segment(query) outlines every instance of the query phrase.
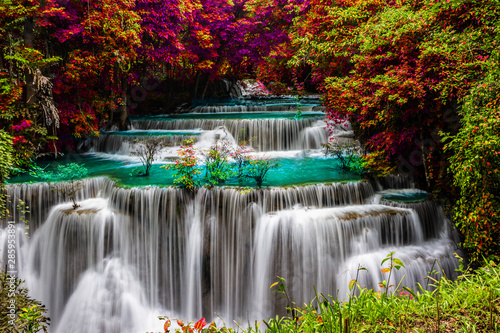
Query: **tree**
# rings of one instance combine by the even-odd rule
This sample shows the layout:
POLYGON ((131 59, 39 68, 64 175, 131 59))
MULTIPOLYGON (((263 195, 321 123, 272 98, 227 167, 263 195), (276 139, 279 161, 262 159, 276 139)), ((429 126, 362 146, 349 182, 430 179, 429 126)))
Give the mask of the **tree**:
POLYGON ((251 159, 249 154, 253 151, 247 147, 247 141, 240 140, 240 141, 236 147, 230 154, 230 157, 236 161, 236 167, 235 174, 240 184, 245 175, 245 171, 251 159))
POLYGON ((355 157, 359 156, 359 145, 353 140, 348 139, 340 140, 336 137, 332 137, 328 143, 323 144, 324 150, 325 155, 329 155, 335 157, 340 161, 342 170, 349 170, 350 164, 354 162, 355 157))
POLYGON ((128 113, 127 106, 128 101, 127 96, 128 86, 135 82, 135 77, 131 71, 131 67, 137 61, 141 42, 140 38, 141 30, 140 22, 141 18, 134 9, 135 1, 119 0, 107 0, 105 1, 84 3, 72 1, 65 2, 61 14, 55 17, 50 21, 51 35, 57 41, 64 53, 65 59, 64 67, 58 72, 54 88, 56 101, 59 105, 61 110, 61 122, 65 125, 66 135, 74 135, 75 137, 96 136, 100 122, 105 120, 109 113, 117 109, 119 115, 117 122, 121 130, 125 130, 128 113))
POLYGON ((413 172, 421 182, 421 186, 431 189, 446 180, 446 158, 439 136, 439 130, 452 131, 456 129, 457 110, 460 99, 466 95, 472 83, 479 81, 488 65, 488 56, 495 48, 495 0, 485 1, 430 2, 420 1, 381 2, 377 0, 343 1, 312 1, 301 17, 296 19, 291 34, 292 44, 296 49, 288 64, 294 67, 310 66, 313 80, 325 94, 324 100, 330 118, 350 121, 357 137, 368 151, 385 160, 390 167, 397 166, 401 172, 413 172))
POLYGON ((59 63, 60 58, 48 56, 37 49, 35 37, 42 31, 45 21, 44 17, 50 17, 57 8, 52 1, 17 0, 0 3, 0 129, 7 131, 13 137, 14 149, 14 170, 25 167, 33 159, 39 155, 59 125, 59 118, 58 111, 51 99, 51 80, 43 74, 59 63))
POLYGON ((136 176, 149 176, 150 171, 153 163, 158 154, 163 147, 163 142, 161 138, 157 137, 158 138, 149 138, 144 140, 136 141, 135 146, 131 152, 132 156, 138 156, 143 166, 143 169, 136 168, 132 171, 131 175, 136 176))
POLYGON ((263 183, 267 178, 269 170, 279 167, 279 162, 270 159, 265 157, 263 158, 259 158, 251 159, 248 165, 245 170, 245 177, 254 179, 256 182, 259 189, 261 188, 263 183))

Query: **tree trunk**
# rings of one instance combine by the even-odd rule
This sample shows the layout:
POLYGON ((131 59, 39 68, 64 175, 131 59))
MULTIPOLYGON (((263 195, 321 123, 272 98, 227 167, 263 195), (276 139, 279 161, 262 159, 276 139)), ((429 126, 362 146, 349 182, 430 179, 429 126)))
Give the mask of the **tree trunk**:
POLYGON ((109 116, 108 121, 106 126, 106 130, 110 130, 113 125, 114 119, 114 110, 110 108, 109 111, 109 116))
MULTIPOLYGON (((36 89, 34 85, 34 73, 29 68, 25 68, 25 79, 26 83, 25 90, 25 101, 27 105, 32 105, 36 103, 36 89)), ((24 33, 23 31, 24 44, 26 47, 33 48, 34 45, 33 40, 34 35, 33 22, 33 18, 29 18, 24 20, 24 33)))
POLYGON ((425 153, 425 150, 423 132, 420 132, 420 140, 421 156, 424 169, 425 176, 427 188, 428 192, 429 191, 431 190, 430 179, 428 171, 427 155, 429 155, 425 153))
POLYGON ((127 130, 127 120, 128 116, 127 105, 127 90, 128 86, 126 78, 122 78, 121 82, 122 84, 122 96, 120 106, 120 110, 119 127, 120 131, 124 131, 127 130))
POLYGON ((201 99, 204 100, 205 98, 206 93, 210 82, 210 75, 207 75, 205 86, 203 91, 201 99))

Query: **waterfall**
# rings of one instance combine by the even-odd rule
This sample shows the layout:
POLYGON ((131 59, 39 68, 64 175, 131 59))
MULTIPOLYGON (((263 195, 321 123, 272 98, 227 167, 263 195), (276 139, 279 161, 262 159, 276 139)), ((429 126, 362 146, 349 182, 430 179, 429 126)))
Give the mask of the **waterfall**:
MULTIPOLYGON (((254 306, 265 302, 269 297, 269 287, 279 275, 287 280, 289 296, 299 305, 314 298, 314 291, 311 286, 316 286, 318 292, 330 293, 341 287, 336 281, 342 272, 338 270, 350 257, 395 246, 399 247, 409 244, 422 244, 424 237, 417 214, 412 210, 397 208, 391 208, 381 205, 364 205, 322 209, 298 209, 282 211, 262 217, 256 226, 254 266, 253 277, 255 298, 253 302, 254 306), (308 285, 301 281, 308 281, 308 285)), ((280 309, 272 309, 276 312, 280 309)))
POLYGON ((152 322, 151 311, 143 294, 144 290, 132 272, 121 263, 119 259, 104 259, 98 267, 88 269, 82 276, 76 289, 67 303, 66 308, 55 330, 60 333, 71 332, 104 332, 108 333, 131 332, 145 332, 148 328, 147 324, 152 322))
POLYGON ((73 210, 71 202, 54 206, 47 218, 47 222, 42 225, 33 236, 29 249, 27 277, 28 286, 34 296, 44 301, 50 311, 50 315, 56 323, 59 315, 63 313, 67 301, 75 289, 81 275, 101 261, 111 252, 114 241, 109 235, 114 228, 114 214, 107 207, 107 199, 98 198, 85 200, 78 209, 73 210))
MULTIPOLYGON (((31 232, 33 232, 44 223, 52 207, 57 204, 70 201, 68 197, 49 183, 38 183, 34 184, 23 184, 7 186, 7 209, 12 215, 8 219, 17 222, 28 220, 31 232)), ((79 181, 82 187, 76 193, 76 200, 81 200, 102 195, 105 196, 115 183, 106 178, 92 178, 79 181)), ((66 188, 70 187, 71 183, 65 183, 66 188)))
POLYGON ((313 123, 311 126, 304 129, 300 132, 294 148, 297 149, 318 149, 322 148, 322 144, 328 142, 328 138, 326 128, 326 124, 323 120, 313 123))
MULTIPOLYGON (((245 140, 251 140, 251 146, 255 149, 259 151, 292 150, 298 148, 297 139, 302 131, 318 121, 320 117, 311 117, 297 120, 280 118, 274 119, 191 119, 165 120, 136 120, 132 121, 132 126, 136 129, 149 129, 178 130, 199 128, 203 130, 213 130, 222 127, 226 128, 234 138, 238 138, 243 134, 245 140)), ((306 147, 309 148, 317 148, 315 147, 306 147)))
POLYGON ((201 135, 202 131, 178 131, 178 135, 175 131, 142 131, 146 133, 141 133, 141 131, 127 131, 125 132, 116 132, 102 133, 99 137, 92 140, 92 145, 91 152, 101 152, 128 155, 133 151, 138 141, 145 140, 152 137, 157 137, 163 147, 176 146, 180 146, 183 140, 192 137, 197 137, 201 135))
MULTIPOLYGON (((278 274, 286 279, 294 302, 306 302, 313 297, 313 285, 321 292, 333 294, 339 289, 339 299, 346 296, 346 286, 359 263, 370 270, 360 276, 360 282, 369 287, 376 287, 382 278, 379 262, 391 251, 408 265, 406 285, 412 286, 432 268, 434 258, 438 258, 449 275, 458 264, 452 255, 454 246, 443 230, 446 222, 439 207, 429 200, 416 204, 368 204, 376 193, 370 182, 339 183, 246 191, 230 188, 201 189, 195 194, 191 195, 179 189, 151 187, 126 189, 112 186, 113 182, 99 179, 85 182, 92 190, 80 196, 93 194, 97 197, 79 201, 80 207, 74 211, 70 203, 60 203, 55 199, 45 221, 34 233, 27 249, 22 250, 24 273, 34 296, 49 307, 54 332, 71 329, 77 332, 133 332, 143 324, 139 318, 169 313, 191 321, 204 316, 212 319, 217 312, 225 319, 251 320, 264 318, 283 311, 285 304, 268 290, 278 274), (130 327, 121 322, 127 317, 130 327)), ((36 199, 48 190, 40 184, 8 186, 9 193, 17 193, 37 211, 48 205, 45 201, 36 199)), ((1 248, 5 248, 5 242, 0 233, 1 248)), ((40 223, 35 219, 30 224, 40 223)))
MULTIPOLYGON (((358 282, 362 286, 379 290, 379 282, 388 279, 387 273, 381 273, 381 262, 391 252, 406 265, 405 269, 394 271, 390 283, 431 288, 422 279, 432 270, 452 278, 459 263, 452 253, 458 250, 451 227, 441 208, 424 193, 406 176, 394 175, 381 179, 331 183, 335 179, 352 179, 348 173, 323 184, 256 189, 231 187, 198 188, 194 193, 177 188, 151 186, 124 188, 106 177, 80 180, 76 198, 80 206, 74 210, 68 197, 47 183, 7 185, 9 218, 0 222, 0 259, 7 260, 9 233, 15 235, 18 276, 25 280, 31 294, 47 306, 51 320, 50 332, 101 333, 132 333, 163 330, 157 315, 197 322, 202 316, 215 321, 217 312, 230 326, 233 320, 243 324, 284 314, 286 303, 269 289, 279 276, 285 278, 290 297, 297 304, 311 301, 315 290, 345 301, 348 296, 348 284, 358 273, 360 265, 368 270, 359 271, 358 282)), ((317 99, 301 99, 300 106, 294 98, 282 99, 264 98, 198 106, 181 115, 156 117, 149 116, 132 119, 133 131, 107 132, 94 141, 93 156, 100 154, 117 160, 116 168, 137 157, 129 156, 135 140, 157 136, 166 144, 178 145, 184 138, 194 136, 197 149, 208 149, 215 139, 223 137, 235 145, 242 134, 261 155, 286 156, 305 154, 302 150, 319 149, 332 133, 327 131, 323 115, 315 113, 294 119, 295 113, 323 110, 317 99)), ((294 184, 293 172, 305 174, 309 182, 319 173, 335 173, 335 163, 313 151, 304 159, 281 170, 279 175, 294 184)), ((337 137, 352 141, 348 124, 332 130, 337 137)), ((151 184, 160 173, 153 173, 141 184, 151 184)), ((170 150, 159 155, 163 158, 176 154, 170 150)), ((68 188, 73 184, 68 182, 58 185, 68 188)), ((290 165, 290 159, 280 162, 290 165)))

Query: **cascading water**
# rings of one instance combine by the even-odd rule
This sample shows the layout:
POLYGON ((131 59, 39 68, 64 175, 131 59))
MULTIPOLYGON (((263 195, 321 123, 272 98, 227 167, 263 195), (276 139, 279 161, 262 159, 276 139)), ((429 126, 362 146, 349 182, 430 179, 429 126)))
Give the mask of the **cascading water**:
MULTIPOLYGON (((290 117, 292 119, 282 118, 258 119, 179 119, 171 121, 152 119, 147 120, 143 119, 133 120, 131 125, 136 129, 147 129, 180 130, 198 128, 205 130, 213 130, 217 128, 224 127, 235 139, 243 136, 245 140, 251 140, 251 146, 259 151, 289 150, 300 149, 304 148, 302 142, 298 140, 302 131, 308 128, 323 117, 319 116, 296 120, 290 117)), ((318 148, 315 146, 308 148, 318 148)))
POLYGON ((92 147, 92 152, 102 152, 126 155, 130 155, 133 150, 136 143, 154 137, 159 139, 164 147, 175 146, 180 146, 182 141, 190 137, 197 137, 202 134, 202 130, 173 130, 169 131, 155 130, 148 131, 144 130, 137 130, 135 131, 126 131, 106 132, 102 132, 99 137, 93 140, 92 147))
MULTIPOLYGON (((412 186, 405 178, 392 176, 378 182, 364 181, 253 189, 225 188, 200 188, 195 195, 174 187, 151 187, 121 188, 107 178, 84 179, 78 198, 80 207, 74 210, 64 197, 45 184, 8 185, 8 193, 12 199, 11 212, 22 199, 29 207, 30 213, 11 217, 18 222, 18 253, 20 264, 19 275, 26 280, 31 293, 48 306, 51 318, 51 332, 86 332, 101 333, 161 331, 162 323, 155 317, 161 315, 197 321, 202 315, 213 320, 218 313, 227 323, 260 320, 284 311, 285 303, 269 290, 277 275, 286 279, 291 298, 298 304, 308 301, 314 296, 313 285, 320 292, 346 298, 348 285, 360 264, 369 269, 359 274, 360 285, 376 288, 385 277, 380 271, 380 262, 391 251, 406 264, 406 269, 392 277, 398 282, 405 273, 404 285, 412 287, 433 269, 437 258, 446 275, 451 276, 458 264, 452 253, 456 250, 447 221, 441 209, 431 199, 393 201, 398 195, 415 196, 416 189, 400 190, 412 186), (28 218, 32 235, 28 240, 24 235, 22 218, 28 218)), ((260 119, 245 119, 263 147, 287 147, 283 140, 296 141, 301 130, 317 132, 317 119, 280 119, 295 125, 284 126, 271 137, 269 130, 256 130, 261 124, 260 119), (279 136, 281 144, 272 143, 279 136)), ((207 142, 226 133, 234 137, 235 133, 225 121, 220 130, 211 126, 207 142)), ((5 229, 0 232, 0 248, 4 254, 7 246, 5 229)))

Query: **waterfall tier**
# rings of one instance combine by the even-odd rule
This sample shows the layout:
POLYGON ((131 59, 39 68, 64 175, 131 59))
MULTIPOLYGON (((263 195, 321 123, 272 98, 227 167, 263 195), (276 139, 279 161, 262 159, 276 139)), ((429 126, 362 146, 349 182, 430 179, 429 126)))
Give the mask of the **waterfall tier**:
POLYGON ((71 203, 64 203, 42 184, 8 186, 8 191, 31 205, 36 217, 30 222, 36 230, 27 248, 23 249, 24 274, 32 293, 48 306, 55 331, 61 332, 81 324, 77 332, 133 332, 147 329, 141 318, 168 313, 191 321, 203 316, 211 319, 216 312, 224 318, 261 319, 283 311, 285 305, 268 290, 278 275, 285 277, 293 301, 304 302, 313 298, 313 285, 322 293, 335 295, 337 289, 340 300, 346 296, 346 286, 359 263, 370 269, 360 277, 361 284, 375 288, 382 278, 379 262, 391 251, 408 266, 404 284, 411 287, 430 270, 436 258, 448 275, 458 266, 453 256, 454 246, 448 235, 445 218, 439 207, 429 200, 418 203, 397 203, 393 205, 363 204, 374 200, 375 192, 370 182, 358 182, 245 191, 231 188, 200 189, 195 195, 176 188, 151 187, 126 189, 113 186, 113 182, 103 179, 86 181, 80 196, 80 208, 73 210, 71 203), (46 202, 38 198, 49 193, 53 196, 46 202), (44 224, 38 220, 43 214, 47 215, 44 224), (119 320, 128 317, 126 328, 119 320))
POLYGON ((315 115, 314 117, 298 119, 275 118, 267 119, 180 119, 176 120, 140 119, 132 121, 132 126, 136 129, 177 130, 195 129, 212 130, 222 127, 226 129, 235 138, 241 138, 245 140, 250 140, 252 147, 259 151, 292 150, 318 148, 317 140, 313 140, 314 144, 312 147, 304 147, 304 141, 298 139, 302 136, 301 132, 309 128, 323 117, 315 115))

